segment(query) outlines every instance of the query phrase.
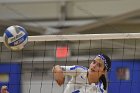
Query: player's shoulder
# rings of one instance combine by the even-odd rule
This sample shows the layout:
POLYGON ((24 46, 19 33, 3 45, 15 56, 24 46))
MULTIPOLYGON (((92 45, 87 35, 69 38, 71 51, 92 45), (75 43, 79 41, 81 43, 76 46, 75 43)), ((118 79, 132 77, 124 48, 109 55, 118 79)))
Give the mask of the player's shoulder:
POLYGON ((70 70, 81 69, 86 70, 89 69, 83 66, 78 65, 73 65, 70 69, 70 70))

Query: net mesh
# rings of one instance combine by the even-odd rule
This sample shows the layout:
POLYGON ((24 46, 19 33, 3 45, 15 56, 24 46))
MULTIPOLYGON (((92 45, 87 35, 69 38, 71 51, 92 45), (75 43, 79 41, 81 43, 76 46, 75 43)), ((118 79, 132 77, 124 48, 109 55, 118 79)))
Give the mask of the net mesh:
POLYGON ((4 69, 0 70, 0 74, 2 78, 0 78, 0 83, 6 85, 8 85, 9 89, 12 89, 9 91, 15 90, 12 88, 17 88, 18 91, 24 93, 63 93, 64 90, 66 85, 70 78, 70 77, 65 78, 65 83, 63 86, 59 87, 54 80, 54 78, 51 70, 53 66, 58 64, 61 65, 80 65, 88 67, 92 58, 94 58, 96 54, 103 53, 109 56, 113 62, 111 71, 108 74, 108 82, 109 86, 108 89, 108 93, 122 93, 126 92, 131 93, 138 93, 137 89, 138 91, 139 85, 138 87, 139 79, 140 75, 138 74, 140 69, 139 58, 140 60, 140 34, 138 33, 129 33, 121 34, 117 33, 115 34, 101 34, 79 35, 56 35, 34 36, 29 36, 29 41, 23 50, 19 51, 12 51, 6 48, 3 43, 2 36, 0 39, 1 43, 0 44, 0 65, 4 65, 6 64, 9 66, 6 68, 2 68, 4 69), (17 68, 18 67, 14 68, 13 64, 18 64, 19 71, 17 72, 16 73, 17 68), (17 80, 11 79, 17 77, 17 75, 19 76, 17 80), (8 80, 7 79, 5 74, 7 74, 9 78, 8 80), (5 69, 10 69, 6 72, 4 72, 5 69), (3 82, 2 80, 6 80, 8 81, 3 82), (13 82, 9 81, 11 80, 15 81, 13 82), (128 88, 124 87, 127 86, 128 88))

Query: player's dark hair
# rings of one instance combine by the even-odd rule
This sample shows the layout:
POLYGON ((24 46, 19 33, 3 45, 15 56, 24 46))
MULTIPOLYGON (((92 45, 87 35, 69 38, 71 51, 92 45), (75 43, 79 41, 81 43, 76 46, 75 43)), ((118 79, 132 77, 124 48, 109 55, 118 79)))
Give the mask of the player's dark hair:
POLYGON ((103 83, 103 87, 105 91, 107 88, 107 81, 105 75, 103 74, 100 78, 99 80, 103 83))
MULTIPOLYGON (((101 54, 106 60, 107 64, 107 68, 105 67, 104 71, 106 69, 108 72, 110 70, 111 66, 111 62, 110 58, 106 55, 105 54, 101 54)), ((104 74, 98 79, 103 83, 103 87, 105 91, 107 88, 107 81, 105 75, 104 74)))

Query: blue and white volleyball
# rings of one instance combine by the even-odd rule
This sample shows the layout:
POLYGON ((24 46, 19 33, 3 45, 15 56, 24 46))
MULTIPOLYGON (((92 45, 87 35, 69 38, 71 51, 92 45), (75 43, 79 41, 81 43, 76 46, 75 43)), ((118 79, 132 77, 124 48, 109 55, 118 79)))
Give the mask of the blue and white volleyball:
POLYGON ((28 34, 24 28, 20 26, 16 25, 15 25, 8 27, 5 31, 3 36, 4 40, 4 43, 6 47, 10 49, 15 51, 18 50, 22 50, 25 46, 28 41, 28 34))

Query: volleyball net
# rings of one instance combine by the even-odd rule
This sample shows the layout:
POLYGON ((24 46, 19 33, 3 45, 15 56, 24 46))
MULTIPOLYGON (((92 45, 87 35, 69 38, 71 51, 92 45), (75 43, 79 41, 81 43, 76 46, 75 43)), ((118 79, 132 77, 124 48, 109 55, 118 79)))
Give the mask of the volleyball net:
MULTIPOLYGON (((53 66, 58 64, 61 65, 80 65, 88 67, 90 63, 92 58, 93 58, 98 54, 103 53, 107 55, 111 58, 112 62, 112 68, 110 72, 108 74, 108 82, 109 86, 108 89, 108 93, 122 93, 126 92, 131 93, 138 93, 137 90, 138 90, 140 81, 139 80, 140 76, 139 72, 140 68, 140 33, 114 33, 112 34, 91 34, 69 35, 51 35, 33 36, 29 36, 28 42, 24 49, 20 51, 12 51, 8 49, 4 46, 2 37, 0 37, 0 65, 4 65, 7 64, 11 66, 9 66, 0 71, 1 77, 0 79, 2 83, 8 85, 10 89, 12 89, 18 87, 17 90, 22 92, 23 93, 63 93, 65 86, 67 83, 64 84, 63 86, 59 87, 54 80, 53 75, 51 70, 53 66), (18 72, 14 72, 15 68, 13 70, 13 64, 18 64, 19 66, 20 71, 18 72), (19 82, 11 82, 11 78, 18 77, 15 75, 18 75, 20 79, 19 78, 19 82), (8 71, 4 72, 4 69, 9 69, 8 71)), ((70 79, 70 77, 66 78, 66 82, 70 79)))

